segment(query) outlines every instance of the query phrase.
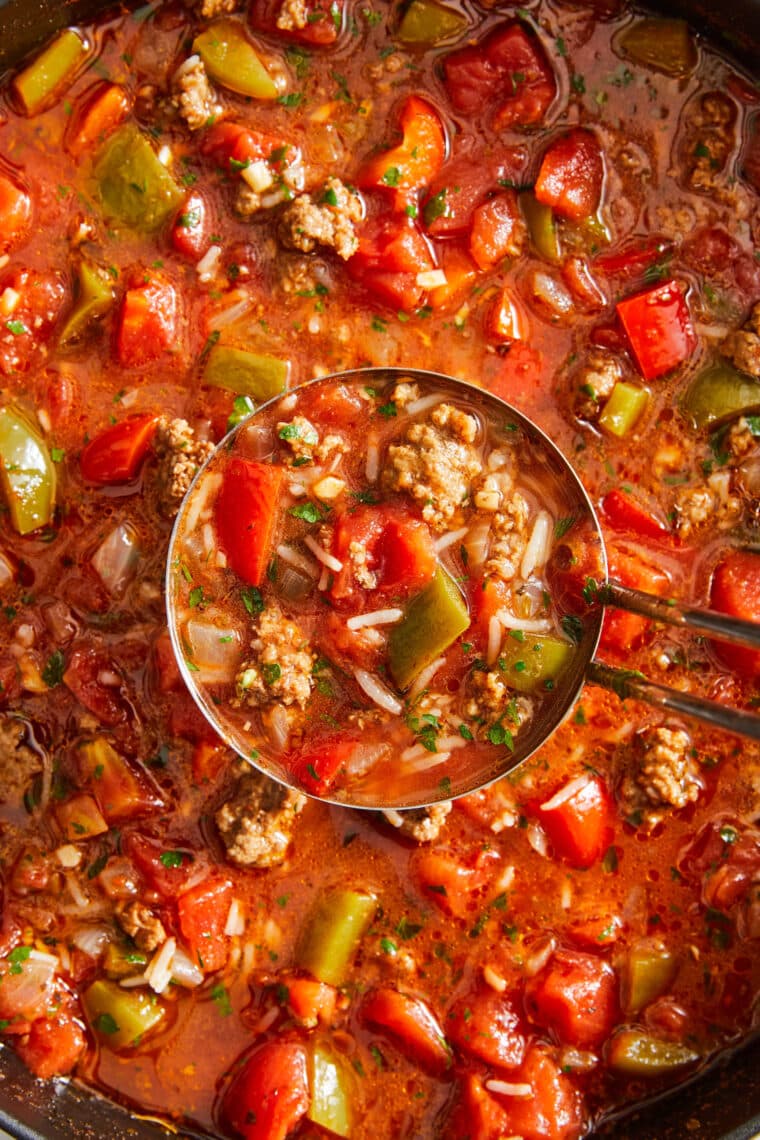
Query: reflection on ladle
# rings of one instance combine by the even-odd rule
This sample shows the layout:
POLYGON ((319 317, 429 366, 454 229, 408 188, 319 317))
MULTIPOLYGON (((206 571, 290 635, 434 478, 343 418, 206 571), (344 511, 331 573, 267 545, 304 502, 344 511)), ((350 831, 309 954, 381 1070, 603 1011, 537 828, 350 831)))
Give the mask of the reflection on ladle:
POLYGON ((208 721, 239 754, 278 780, 331 801, 367 808, 414 808, 471 792, 515 767, 542 745, 573 707, 586 680, 760 740, 760 717, 666 687, 595 660, 605 603, 760 650, 760 627, 658 598, 609 582, 601 528, 585 488, 551 440, 518 411, 482 389, 430 372, 379 368, 356 370, 315 381, 271 401, 226 436, 198 475, 175 522, 167 569, 167 607, 173 646, 186 683, 208 721))

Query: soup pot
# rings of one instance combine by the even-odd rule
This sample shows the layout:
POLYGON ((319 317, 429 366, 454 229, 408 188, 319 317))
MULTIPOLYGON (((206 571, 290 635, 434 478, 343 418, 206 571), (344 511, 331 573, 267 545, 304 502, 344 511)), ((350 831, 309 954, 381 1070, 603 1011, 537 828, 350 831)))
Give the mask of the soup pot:
MULTIPOLYGON (((610 1121, 596 1134, 620 1140, 680 1140, 687 1135, 699 1140, 749 1140, 760 1135, 760 1040, 756 1040, 676 1092, 647 1103, 633 1113, 610 1121)), ((0 1048, 0 1128, 18 1140, 96 1140, 107 1135, 111 1140, 157 1140, 169 1134, 159 1122, 136 1114, 78 1087, 74 1081, 60 1080, 44 1083, 36 1080, 11 1050, 0 1048)), ((6 70, 61 28, 91 19, 99 14, 120 7, 107 0, 0 0, 0 69, 6 70)), ((756 69, 760 39, 760 0, 660 0, 650 5, 666 14, 684 18, 751 70, 756 69)), ((200 1138, 201 1134, 185 1128, 180 1135, 200 1138)))

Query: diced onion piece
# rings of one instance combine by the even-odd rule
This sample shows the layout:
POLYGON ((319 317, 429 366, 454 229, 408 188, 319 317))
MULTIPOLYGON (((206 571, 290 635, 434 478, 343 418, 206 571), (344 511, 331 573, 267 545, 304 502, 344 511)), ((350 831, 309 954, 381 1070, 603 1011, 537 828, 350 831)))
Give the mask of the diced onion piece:
POLYGON ((311 535, 304 536, 304 544, 310 549, 317 559, 320 562, 334 572, 339 573, 343 568, 343 563, 337 559, 320 545, 311 535))
POLYGON ((438 405, 444 400, 443 394, 441 392, 430 394, 418 398, 409 402, 406 407, 407 414, 411 416, 415 416, 428 409, 438 405))
POLYGON ((346 487, 345 481, 333 475, 327 475, 312 485, 312 491, 315 496, 324 501, 330 501, 336 499, 342 494, 346 487))
POLYGON ((457 530, 448 532, 435 541, 434 546, 436 553, 440 553, 444 550, 465 538, 469 532, 469 527, 464 527, 457 530))
POLYGON ((273 184, 274 180, 272 173, 266 161, 262 159, 250 163, 241 170, 241 177, 255 193, 261 194, 270 189, 273 184))
POLYGON ((228 913, 224 930, 224 934, 228 936, 239 936, 243 934, 245 929, 245 916, 240 902, 237 898, 233 898, 228 913))
POLYGON ((531 949, 531 951, 524 961, 523 968, 527 976, 533 977, 539 973, 547 963, 553 954, 556 948, 556 940, 552 934, 539 939, 531 949))
POLYGON ((468 531, 462 542, 467 558, 467 564, 473 568, 477 568, 483 565, 489 553, 491 524, 489 520, 483 520, 475 523, 468 531))
POLYGON ((66 876, 66 882, 72 899, 76 907, 82 910, 87 909, 90 904, 90 899, 83 890, 76 876, 72 874, 66 876))
POLYGON ((586 772, 584 774, 570 781, 556 792, 551 799, 540 805, 539 810, 546 811, 553 811, 575 795, 579 791, 588 784, 590 777, 586 772))
POLYGON ((447 285, 447 278, 445 272, 441 269, 434 269, 419 272, 416 276, 415 281, 417 286, 423 289, 433 289, 447 285))
POLYGON ((0 988, 0 1014, 5 1019, 16 1016, 26 1020, 33 1020, 37 1017, 43 1016, 53 1001, 54 976, 59 965, 58 957, 32 949, 18 972, 12 974, 8 968, 3 970, 0 988))
POLYGON ((380 681, 365 670, 357 668, 354 672, 355 679, 366 695, 382 709, 397 716, 403 712, 403 706, 390 691, 387 687, 383 685, 380 681))
POLYGON ((294 601, 302 600, 310 593, 313 587, 313 578, 303 574, 291 567, 286 566, 281 573, 278 584, 280 593, 285 600, 294 601))
POLYGON ((79 866, 82 860, 82 852, 73 844, 65 844, 57 849, 55 853, 60 865, 67 869, 73 869, 79 866))
POLYGON ((171 981, 179 985, 191 988, 202 984, 204 977, 203 973, 182 948, 178 947, 174 951, 171 963, 171 981))
POLYGON ((17 307, 21 299, 19 292, 8 285, 0 296, 0 313, 4 316, 9 317, 17 307))
MULTIPOLYGON (((253 303, 251 297, 245 293, 242 298, 215 313, 212 318, 210 324, 213 331, 219 331, 244 316, 251 310, 253 303)), ((220 246, 212 246, 209 252, 213 249, 221 251, 220 246)), ((200 271, 201 262, 195 267, 200 271)))
POLYGON ((76 948, 90 957, 96 959, 100 956, 111 938, 111 934, 108 929, 98 926, 84 926, 75 932, 71 940, 76 948))
POLYGON ((531 534, 523 555, 520 571, 522 578, 527 578, 537 569, 541 569, 548 560, 551 548, 552 526, 553 519, 548 512, 542 510, 536 517, 531 534))
POLYGON ((192 535, 197 528, 200 518, 221 486, 223 479, 221 472, 207 475, 196 484, 196 489, 189 506, 185 524, 185 535, 192 535))
POLYGON ((388 608, 388 609, 372 611, 357 615, 347 620, 346 625, 348 629, 354 631, 366 627, 388 624, 392 624, 399 621, 403 616, 403 610, 396 608, 388 608))
POLYGON ((532 288, 535 298, 542 302, 555 313, 562 316, 567 315, 573 310, 574 304, 572 296, 563 283, 551 274, 539 269, 533 275, 532 288))
POLYGON ((280 544, 277 548, 276 552, 280 558, 284 561, 301 570, 312 578, 317 578, 319 573, 319 567, 316 563, 300 554, 292 547, 286 544, 280 544))
POLYGON ((154 955, 145 971, 145 976, 151 988, 158 994, 163 993, 170 983, 172 978, 172 964, 177 946, 175 938, 171 937, 166 940, 154 955))
POLYGON ((504 1096, 520 1098, 527 1098, 533 1096, 533 1086, 528 1083, 509 1082, 494 1078, 484 1081, 484 1087, 490 1092, 504 1096))
POLYGON ((513 629, 531 633, 548 632, 551 628, 551 622, 547 619, 528 619, 517 617, 506 610, 502 609, 496 615, 500 624, 506 629, 513 629))
POLYGON ((195 668, 194 675, 196 679, 205 683, 228 682, 234 679, 239 664, 241 653, 240 635, 235 628, 216 624, 213 620, 198 617, 189 619, 184 628, 185 639, 190 650, 189 658, 195 668))
POLYGON ((487 985, 492 989, 498 993, 504 993, 507 988, 507 982, 490 964, 486 964, 483 969, 483 977, 487 985))
POLYGON ((546 834, 539 824, 532 820, 527 829, 527 839, 529 844, 535 852, 544 857, 548 856, 548 840, 546 834))
POLYGON ((109 533, 97 549, 92 559, 92 565, 107 590, 114 595, 121 594, 133 578, 140 558, 139 539, 136 530, 128 523, 119 523, 109 533))

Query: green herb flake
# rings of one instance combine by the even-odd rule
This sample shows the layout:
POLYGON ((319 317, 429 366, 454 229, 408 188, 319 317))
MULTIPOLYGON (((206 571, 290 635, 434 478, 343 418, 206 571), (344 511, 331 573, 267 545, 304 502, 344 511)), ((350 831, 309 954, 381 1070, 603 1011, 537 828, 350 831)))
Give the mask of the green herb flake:
POLYGON ((261 590, 254 586, 246 586, 241 589, 240 593, 241 599, 246 610, 249 615, 254 616, 263 612, 265 608, 265 603, 261 590))
POLYGON ((298 504, 290 509, 289 512, 293 517, 300 519, 310 524, 314 524, 321 521, 321 512, 318 507, 311 501, 302 504, 298 504))
POLYGON ((44 682, 49 688, 53 688, 62 682, 65 670, 65 659, 62 650, 55 650, 48 659, 42 672, 42 678, 44 682))
POLYGON ((107 1012, 103 1012, 95 1019, 95 1027, 97 1031, 106 1035, 112 1035, 118 1032, 120 1027, 111 1014, 107 1012))
POLYGON ((163 866, 167 868, 176 868, 181 867, 186 856, 183 852, 176 850, 168 850, 163 852, 159 855, 159 859, 163 866))
POLYGON ((222 983, 215 984, 210 992, 212 1000, 214 1001, 221 1016, 226 1017, 232 1015, 232 1007, 228 991, 222 983))

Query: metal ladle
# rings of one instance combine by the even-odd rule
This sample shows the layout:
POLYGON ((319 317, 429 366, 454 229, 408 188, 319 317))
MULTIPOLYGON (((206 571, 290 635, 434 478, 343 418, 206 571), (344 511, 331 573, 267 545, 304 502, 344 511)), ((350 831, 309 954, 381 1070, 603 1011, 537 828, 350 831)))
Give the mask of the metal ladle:
MULTIPOLYGON (((662 685, 630 670, 615 668, 596 659, 605 605, 611 605, 703 635, 760 649, 760 626, 698 607, 691 607, 630 588, 608 578, 606 554, 600 523, 587 493, 570 463, 545 433, 519 411, 488 391, 447 376, 418 369, 369 368, 334 374, 274 398, 229 433, 199 471, 181 507, 171 536, 166 575, 167 615, 173 647, 183 678, 203 714, 218 734, 246 760, 278 781, 294 787, 292 774, 284 770, 275 751, 256 749, 254 756, 244 731, 226 721, 187 658, 178 597, 182 589, 183 562, 182 549, 205 483, 230 453, 243 446, 245 434, 262 411, 276 412, 278 404, 292 399, 293 393, 314 385, 361 386, 374 392, 389 391, 402 380, 416 384, 426 392, 440 392, 443 399, 478 406, 522 434, 520 458, 537 465, 560 486, 581 520, 586 548, 594 550, 598 568, 594 603, 585 609, 578 633, 576 651, 558 679, 551 699, 515 737, 513 751, 493 748, 474 765, 461 764, 453 776, 444 780, 424 773, 401 786, 390 780, 369 795, 360 783, 334 789, 320 798, 347 806, 385 810, 418 808, 472 792, 518 766, 544 744, 574 706, 587 680, 627 698, 639 699, 725 730, 760 740, 760 716, 662 685)), ((282 418, 292 413, 283 407, 282 418)))

